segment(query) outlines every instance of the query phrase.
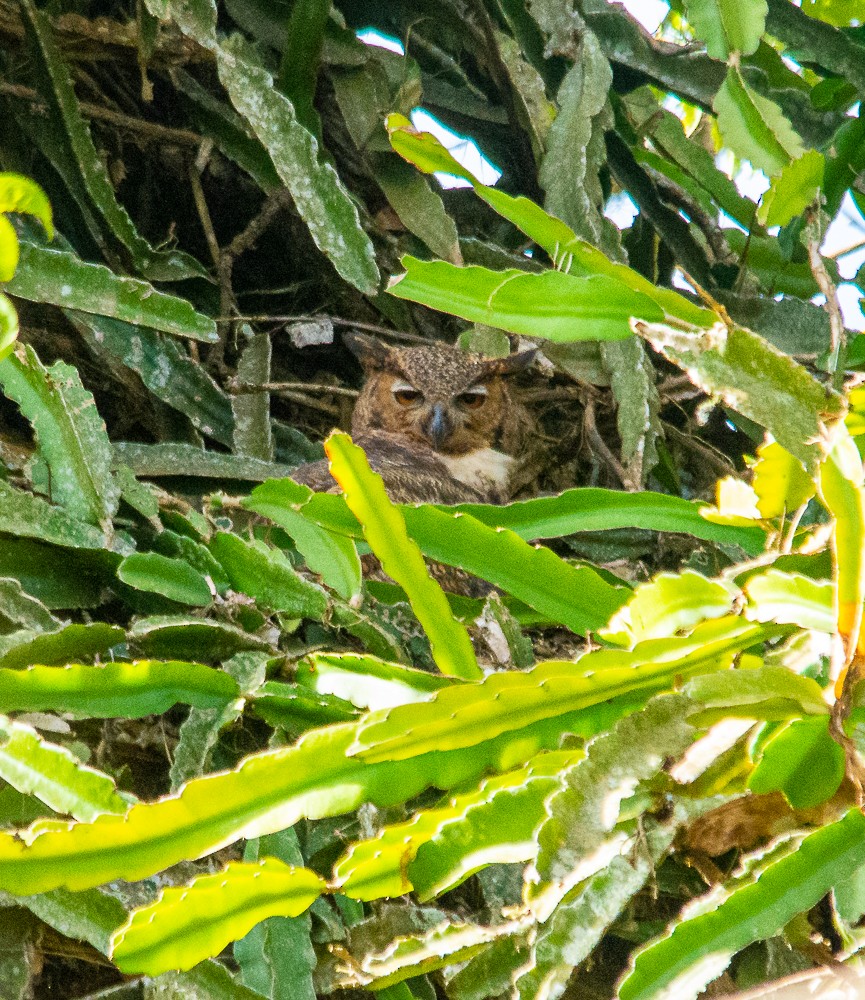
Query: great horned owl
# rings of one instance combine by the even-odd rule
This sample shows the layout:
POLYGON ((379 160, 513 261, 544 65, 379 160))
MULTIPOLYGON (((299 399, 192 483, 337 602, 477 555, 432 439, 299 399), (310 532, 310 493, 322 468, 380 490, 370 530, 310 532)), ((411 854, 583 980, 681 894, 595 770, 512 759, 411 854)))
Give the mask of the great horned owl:
MULTIPOLYGON (((381 475, 390 497, 397 502, 506 502, 526 483, 523 458, 531 451, 532 421, 524 407, 510 397, 507 377, 525 369, 534 358, 533 350, 490 360, 439 344, 410 347, 391 347, 363 334, 348 334, 344 341, 359 359, 367 377, 353 414, 352 433, 355 442, 364 448, 373 469, 381 475)), ((325 461, 297 468, 291 477, 321 492, 335 488, 325 461)))

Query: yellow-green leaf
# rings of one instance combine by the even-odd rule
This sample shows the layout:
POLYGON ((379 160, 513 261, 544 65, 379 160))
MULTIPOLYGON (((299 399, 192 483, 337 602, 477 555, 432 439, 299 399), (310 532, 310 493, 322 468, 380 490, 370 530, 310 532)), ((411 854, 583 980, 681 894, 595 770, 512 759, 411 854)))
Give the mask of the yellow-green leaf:
POLYGON ((801 462, 775 441, 769 441, 758 448, 758 461, 754 467, 753 486, 758 498, 757 507, 762 518, 780 517, 792 513, 814 496, 816 489, 814 482, 805 470, 801 462))
POLYGON ((745 82, 738 68, 731 65, 724 82, 715 97, 714 106, 722 139, 739 156, 746 159, 770 176, 777 174, 793 160, 801 156, 804 151, 801 140, 777 104, 752 90, 745 82))
POLYGON ((414 611, 430 639, 433 656, 442 673, 475 680, 481 676, 472 645, 464 625, 454 619, 443 590, 429 575, 417 544, 409 537, 402 514, 387 496, 381 478, 371 470, 362 449, 355 446, 347 434, 333 433, 325 444, 333 476, 344 491, 347 505, 362 524, 365 537, 387 573, 404 588, 414 611))
POLYGON ((839 422, 834 429, 834 446, 821 465, 819 483, 822 500, 834 519, 832 543, 836 592, 838 632, 845 638, 849 657, 858 646, 865 595, 865 495, 862 462, 855 444, 845 426, 839 422))
POLYGON ((18 332, 18 317, 15 309, 8 297, 0 292, 0 363, 12 352, 18 332))
POLYGON ((816 150, 809 150, 784 167, 778 175, 773 178, 769 189, 764 195, 757 214, 758 222, 769 227, 786 225, 794 218, 802 214, 809 205, 814 201, 823 185, 825 161, 823 154, 816 150))
POLYGON ((765 28, 765 22, 768 9, 766 0, 685 0, 685 14, 696 35, 706 43, 708 54, 714 58, 726 60, 733 51, 748 55, 756 51, 765 28))
POLYGON ((172 969, 187 970, 206 958, 219 954, 228 943, 241 937, 260 921, 272 916, 294 917, 305 911, 326 889, 324 881, 309 869, 287 865, 275 858, 266 858, 257 863, 233 862, 222 872, 199 878, 187 887, 166 888, 154 903, 132 913, 129 919, 112 937, 111 954, 120 969, 127 974, 157 975, 172 969))

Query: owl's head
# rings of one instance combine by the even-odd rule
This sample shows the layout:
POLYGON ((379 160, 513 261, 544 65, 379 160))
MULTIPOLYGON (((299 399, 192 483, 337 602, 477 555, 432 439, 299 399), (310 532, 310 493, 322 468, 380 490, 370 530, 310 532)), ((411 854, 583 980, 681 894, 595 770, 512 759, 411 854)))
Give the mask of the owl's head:
POLYGON ((411 440, 423 443, 444 454, 458 456, 482 448, 501 448, 511 419, 513 406, 507 388, 508 377, 526 368, 534 360, 535 351, 522 352, 506 358, 487 359, 439 343, 414 347, 391 347, 365 335, 352 333, 343 339, 361 363, 368 378, 354 412, 352 427, 355 433, 376 429, 402 435, 411 440))

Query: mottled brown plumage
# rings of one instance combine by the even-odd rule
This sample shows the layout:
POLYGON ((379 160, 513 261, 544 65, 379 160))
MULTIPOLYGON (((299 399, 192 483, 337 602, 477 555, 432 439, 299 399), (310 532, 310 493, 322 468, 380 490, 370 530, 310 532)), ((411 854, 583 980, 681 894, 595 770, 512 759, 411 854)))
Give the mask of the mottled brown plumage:
MULTIPOLYGON (((372 468, 381 475, 391 498, 398 502, 506 502, 525 484, 524 459, 532 451, 533 424, 526 410, 510 397, 506 377, 526 368, 534 356, 532 351, 501 359, 488 359, 437 343, 416 347, 390 347, 360 333, 345 337, 347 345, 359 358, 367 377, 353 414, 352 437, 366 452, 372 468)), ((325 461, 295 469, 293 478, 319 491, 335 489, 325 461)))

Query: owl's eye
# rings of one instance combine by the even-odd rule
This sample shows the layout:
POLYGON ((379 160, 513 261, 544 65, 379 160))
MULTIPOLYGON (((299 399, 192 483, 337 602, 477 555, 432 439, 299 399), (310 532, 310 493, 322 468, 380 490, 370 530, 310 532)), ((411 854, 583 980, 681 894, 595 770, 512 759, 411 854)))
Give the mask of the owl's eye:
POLYGON ((480 408, 486 400, 487 396, 487 390, 484 386, 479 386, 460 394, 457 398, 458 402, 464 407, 471 410, 480 408))
POLYGON ((392 389, 395 400, 402 406, 410 406, 419 402, 423 399, 423 394, 407 383, 397 382, 392 389))

